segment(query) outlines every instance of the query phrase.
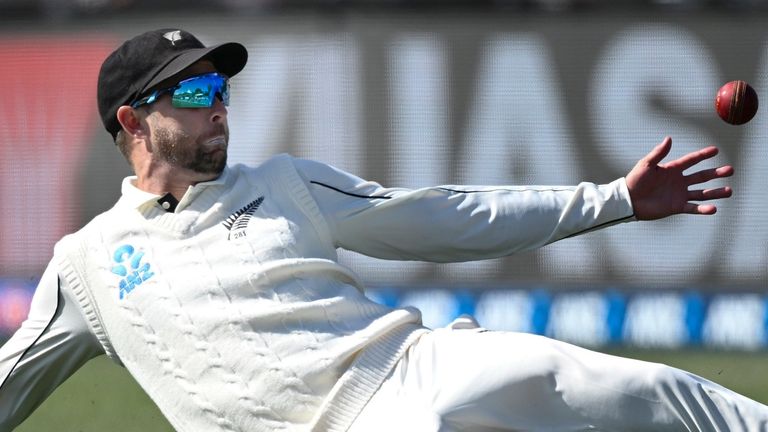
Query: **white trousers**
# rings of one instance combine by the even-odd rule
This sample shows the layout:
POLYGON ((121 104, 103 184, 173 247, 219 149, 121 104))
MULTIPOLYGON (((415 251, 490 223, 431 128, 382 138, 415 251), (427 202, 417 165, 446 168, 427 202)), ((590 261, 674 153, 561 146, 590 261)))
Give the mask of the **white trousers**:
POLYGON ((483 432, 504 431, 768 431, 768 407, 702 378, 668 366, 602 354, 537 335, 469 329, 459 330, 439 329, 423 336, 410 348, 352 425, 349 432, 395 431, 399 432, 464 431, 483 432))

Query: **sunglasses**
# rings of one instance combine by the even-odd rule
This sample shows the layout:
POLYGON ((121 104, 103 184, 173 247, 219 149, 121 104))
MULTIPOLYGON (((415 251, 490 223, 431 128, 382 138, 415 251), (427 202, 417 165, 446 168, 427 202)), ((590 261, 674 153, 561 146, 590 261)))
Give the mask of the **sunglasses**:
POLYGON ((179 108, 210 108, 214 104, 216 96, 219 96, 225 106, 229 106, 229 80, 227 76, 216 72, 212 72, 191 77, 183 80, 171 87, 154 91, 149 95, 131 104, 131 108, 135 108, 156 102, 159 97, 166 93, 171 93, 172 97, 172 106, 179 108))

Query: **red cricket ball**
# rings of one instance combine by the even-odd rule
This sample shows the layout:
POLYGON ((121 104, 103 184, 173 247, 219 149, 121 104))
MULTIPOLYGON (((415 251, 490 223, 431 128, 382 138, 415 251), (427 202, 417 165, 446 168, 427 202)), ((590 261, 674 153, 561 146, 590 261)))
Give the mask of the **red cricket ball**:
POLYGON ((715 101, 715 107, 718 114, 725 122, 735 125, 740 125, 748 122, 753 118, 757 111, 758 107, 758 98, 754 89, 747 83, 741 80, 737 80, 726 83, 718 90, 715 101))

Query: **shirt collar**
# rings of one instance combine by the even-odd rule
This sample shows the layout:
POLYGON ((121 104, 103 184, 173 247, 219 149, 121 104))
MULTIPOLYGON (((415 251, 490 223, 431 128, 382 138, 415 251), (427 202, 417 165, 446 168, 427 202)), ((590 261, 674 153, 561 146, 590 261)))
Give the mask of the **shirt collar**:
MULTIPOLYGON (((139 189, 136 185, 137 176, 127 176, 123 179, 121 189, 122 196, 120 200, 122 203, 133 208, 139 208, 147 206, 155 206, 159 208, 163 208, 160 203, 165 194, 156 194, 139 189)), ((230 175, 230 169, 227 166, 219 177, 213 180, 199 183, 188 188, 184 195, 179 201, 176 211, 180 211, 191 203, 197 195, 208 187, 225 184, 230 175)))

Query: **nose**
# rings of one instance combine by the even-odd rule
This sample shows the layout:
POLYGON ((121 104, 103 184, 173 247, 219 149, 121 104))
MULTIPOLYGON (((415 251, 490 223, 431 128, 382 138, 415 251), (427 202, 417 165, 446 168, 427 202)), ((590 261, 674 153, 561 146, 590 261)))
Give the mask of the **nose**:
POLYGON ((214 103, 211 108, 211 118, 210 116, 211 121, 215 123, 219 122, 226 121, 227 116, 228 112, 227 108, 219 97, 214 97, 214 103))

